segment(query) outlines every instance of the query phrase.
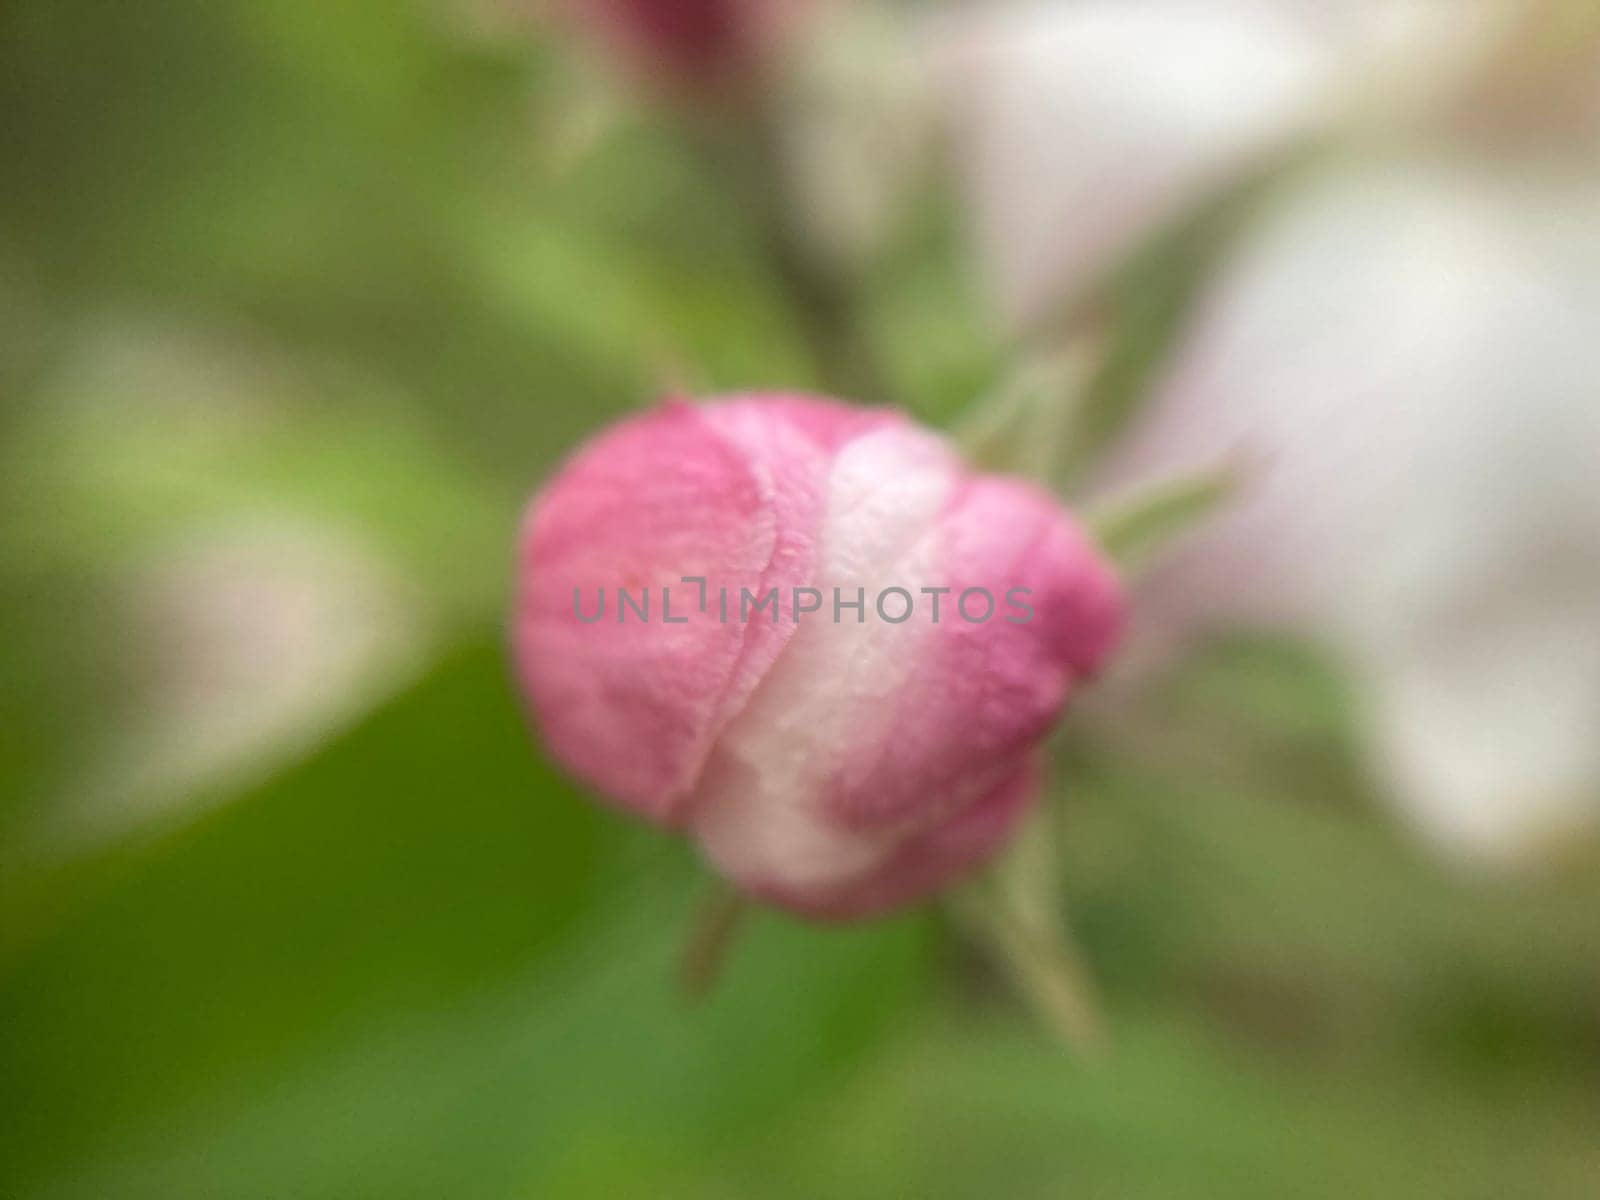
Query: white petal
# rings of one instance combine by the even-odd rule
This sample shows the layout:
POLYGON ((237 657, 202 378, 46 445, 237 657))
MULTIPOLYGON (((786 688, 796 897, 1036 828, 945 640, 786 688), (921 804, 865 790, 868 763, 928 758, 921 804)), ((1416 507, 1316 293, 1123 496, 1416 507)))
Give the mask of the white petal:
POLYGON ((1600 189, 1584 181, 1528 178, 1499 164, 1421 166, 1415 161, 1350 168, 1306 186, 1221 282, 1170 378, 1113 472, 1125 479, 1181 470, 1232 452, 1251 464, 1253 479, 1241 504, 1188 546, 1156 583, 1156 605, 1170 621, 1297 621, 1333 641, 1359 671, 1379 679, 1377 745, 1405 803, 1437 829, 1456 819, 1461 843, 1534 836, 1551 812, 1600 789, 1600 771, 1588 749, 1600 712, 1600 403, 1600 189))
POLYGON ((1465 612, 1456 623, 1440 621, 1404 653, 1375 665, 1370 718, 1379 771, 1403 810, 1423 834, 1464 857, 1507 862, 1555 848, 1561 838, 1596 817, 1596 785, 1600 775, 1600 634, 1597 630, 1594 588, 1570 595, 1523 596, 1499 612, 1465 612))
POLYGON ((410 678, 419 666, 424 642, 423 606, 417 594, 375 544, 351 530, 284 512, 265 512, 198 524, 140 567, 129 586, 129 641, 157 668, 139 689, 139 715, 128 721, 78 793, 63 803, 43 837, 66 845, 115 837, 226 787, 234 787, 310 748, 410 678))
POLYGON ((1247 163, 1310 122, 1331 62, 1334 39, 1318 40, 1309 27, 1266 3, 1238 0, 1200 4, 1176 0, 1085 0, 1008 7, 952 28, 948 82, 962 138, 961 166, 973 213, 982 268, 1003 316, 1022 324, 1091 282, 1161 223, 1176 216, 1247 163))

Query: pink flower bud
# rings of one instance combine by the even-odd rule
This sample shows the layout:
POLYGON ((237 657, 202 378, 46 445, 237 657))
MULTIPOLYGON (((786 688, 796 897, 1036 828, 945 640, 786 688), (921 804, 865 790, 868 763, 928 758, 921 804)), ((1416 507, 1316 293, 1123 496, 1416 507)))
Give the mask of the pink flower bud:
POLYGON ((566 0, 576 17, 656 80, 686 91, 700 93, 720 90, 757 69, 781 34, 801 0, 566 0))
POLYGON ((610 428, 581 449, 531 503, 522 532, 514 638, 518 671, 550 752, 610 801, 693 836, 710 862, 745 891, 810 916, 849 919, 922 898, 1000 847, 1037 790, 1037 749, 1078 681, 1096 672, 1118 637, 1124 606, 1117 580, 1071 517, 1045 492, 1020 480, 972 473, 944 441, 898 414, 803 397, 750 395, 699 405, 673 401, 610 428))

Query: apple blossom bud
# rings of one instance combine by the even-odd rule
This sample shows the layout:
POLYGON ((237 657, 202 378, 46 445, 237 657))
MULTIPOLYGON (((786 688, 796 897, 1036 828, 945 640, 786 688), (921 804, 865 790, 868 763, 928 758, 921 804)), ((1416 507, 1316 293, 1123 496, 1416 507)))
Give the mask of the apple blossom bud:
POLYGON ((712 864, 745 891, 812 917, 852 918, 917 901, 1001 846, 1038 789, 1037 750, 1078 681, 1096 673, 1120 633, 1124 605, 1117 579, 1071 517, 1045 492, 1020 480, 972 472, 943 440, 896 413, 795 396, 747 395, 699 405, 673 400, 605 431, 577 453, 530 504, 521 539, 513 645, 520 678, 550 753, 608 800, 693 837, 712 864))
POLYGON ((801 0, 565 0, 575 19, 579 20, 656 82, 693 95, 720 91, 756 72, 790 21, 801 0))

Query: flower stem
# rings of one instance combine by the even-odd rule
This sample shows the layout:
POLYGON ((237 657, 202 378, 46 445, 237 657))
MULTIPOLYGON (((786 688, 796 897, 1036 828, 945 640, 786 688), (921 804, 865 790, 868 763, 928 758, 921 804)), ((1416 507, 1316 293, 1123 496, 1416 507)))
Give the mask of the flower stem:
POLYGON ((1111 1045, 1094 983, 1072 939, 1062 931, 1050 936, 1030 930, 1021 922, 1002 912, 994 915, 994 945, 1020 990, 1046 1024, 1076 1053, 1087 1060, 1104 1057, 1111 1045))
POLYGON ((956 894, 953 901, 957 917, 974 933, 1043 1023, 1082 1061, 1102 1059, 1110 1050, 1110 1040, 1092 977, 1066 929, 1057 922, 1031 921, 1004 899, 1001 888, 978 885, 956 894))
POLYGON ((719 979, 748 905, 739 894, 725 885, 716 882, 711 891, 701 902, 693 920, 680 962, 680 985, 685 996, 692 1000, 702 999, 712 991, 719 979))
POLYGON ((735 117, 700 127, 699 145, 748 217, 759 243, 782 290, 820 386, 837 397, 869 403, 889 403, 893 399, 861 313, 859 289, 844 270, 830 263, 808 240, 796 206, 782 149, 782 133, 769 99, 755 99, 735 117))

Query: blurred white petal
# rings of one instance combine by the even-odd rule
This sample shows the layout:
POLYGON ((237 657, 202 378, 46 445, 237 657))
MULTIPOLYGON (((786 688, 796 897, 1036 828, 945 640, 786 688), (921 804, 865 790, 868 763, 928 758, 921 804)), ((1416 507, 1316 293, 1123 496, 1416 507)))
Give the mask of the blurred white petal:
POLYGON ((1600 336, 1600 182, 1542 166, 1481 160, 1425 163, 1414 157, 1347 167, 1301 187, 1219 282, 1175 368, 1110 473, 1120 480, 1170 474, 1234 453, 1254 465, 1240 506, 1177 556, 1151 589, 1149 612, 1167 626, 1238 621, 1308 624, 1345 651, 1355 672, 1374 681, 1379 762, 1414 815, 1442 840, 1511 857, 1545 835, 1555 818, 1600 793, 1595 731, 1600 721, 1600 336))
POLYGON ((1461 856, 1493 860, 1514 859, 1557 848, 1563 836, 1594 820, 1600 767, 1600 739, 1594 734, 1600 713, 1600 641, 1594 633, 1596 595, 1584 594, 1521 598, 1501 612, 1468 614, 1458 628, 1447 619, 1439 620, 1423 639, 1373 666, 1368 717, 1378 770, 1420 832, 1461 856))
POLYGON ((1144 238, 1314 119, 1338 42, 1277 4, 1244 0, 1199 4, 1184 0, 1066 0, 987 10, 950 26, 943 41, 944 79, 957 127, 960 167, 972 212, 980 262, 998 310, 1011 323, 1026 324, 1069 295, 1087 286, 1144 238))
POLYGON ((314 747, 404 683, 421 666, 428 639, 423 600, 370 540, 326 522, 284 512, 237 516, 188 530, 133 569, 123 591, 124 645, 135 706, 73 801, 54 816, 62 837, 92 841, 126 832, 219 788, 237 788, 314 747))
MULTIPOLYGON (((406 406, 363 387, 349 370, 320 372, 233 333, 116 312, 86 326, 52 373, 8 450, 7 464, 24 504, 8 526, 5 549, 17 571, 59 577, 72 596, 94 589, 114 635, 81 648, 62 671, 90 675, 104 687, 101 720, 84 720, 58 784, 42 790, 20 824, 27 855, 54 858, 185 817, 206 801, 223 799, 309 752, 401 687, 432 658, 448 626, 486 610, 472 590, 481 531, 498 561, 497 518, 475 500, 474 481, 456 477, 413 436, 406 406)), ((499 585, 491 569, 481 588, 498 599, 499 585)))

